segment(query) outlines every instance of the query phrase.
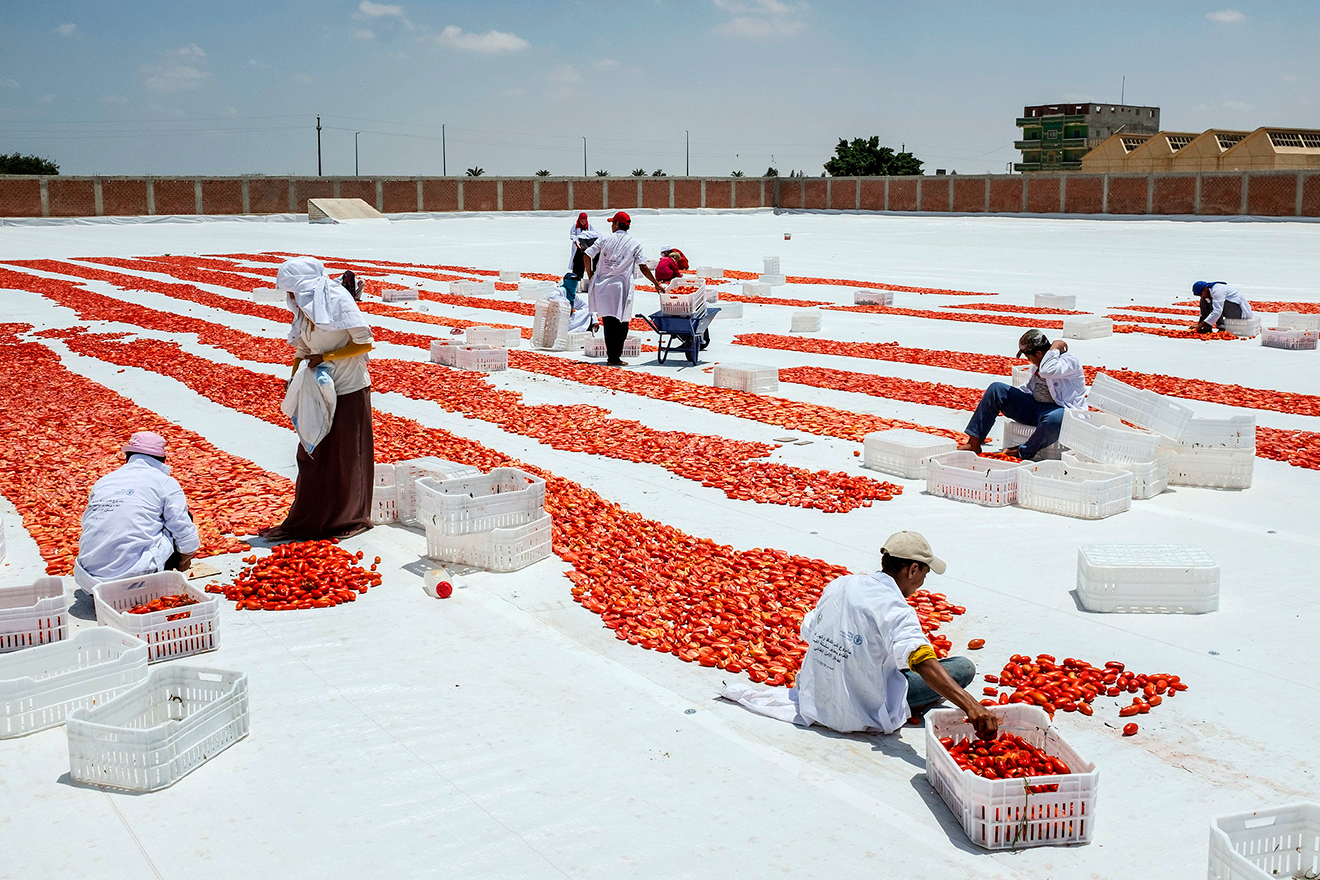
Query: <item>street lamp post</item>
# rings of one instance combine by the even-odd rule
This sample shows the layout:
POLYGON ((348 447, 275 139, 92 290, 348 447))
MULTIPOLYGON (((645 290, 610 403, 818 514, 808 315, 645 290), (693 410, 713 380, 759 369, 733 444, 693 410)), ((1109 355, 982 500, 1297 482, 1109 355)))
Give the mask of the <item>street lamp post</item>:
POLYGON ((585 178, 588 174, 587 153, 587 138, 583 135, 584 149, 584 166, 583 164, 584 171, 583 175, 585 178))
POLYGON ((361 131, 355 131, 355 176, 359 175, 358 142, 358 136, 360 135, 361 131))
POLYGON ((446 124, 442 124, 442 176, 447 176, 447 156, 445 134, 445 128, 446 124))
POLYGON ((685 129, 685 176, 690 176, 690 132, 685 129))

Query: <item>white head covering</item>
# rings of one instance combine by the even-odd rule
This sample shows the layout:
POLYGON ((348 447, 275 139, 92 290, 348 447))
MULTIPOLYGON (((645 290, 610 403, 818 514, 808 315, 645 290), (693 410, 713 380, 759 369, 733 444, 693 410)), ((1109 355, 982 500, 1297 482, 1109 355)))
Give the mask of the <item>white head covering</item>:
POLYGON ((275 288, 285 291, 293 316, 293 323, 288 339, 295 344, 301 333, 302 323, 308 321, 320 329, 341 330, 368 326, 355 301, 346 289, 329 277, 321 261, 308 257, 299 257, 286 261, 278 271, 275 288))

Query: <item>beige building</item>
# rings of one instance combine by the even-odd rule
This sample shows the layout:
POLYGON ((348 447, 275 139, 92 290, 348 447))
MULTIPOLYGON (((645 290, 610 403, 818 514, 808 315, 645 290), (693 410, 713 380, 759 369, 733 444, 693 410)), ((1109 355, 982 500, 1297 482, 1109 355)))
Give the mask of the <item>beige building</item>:
POLYGON ((1122 169, 1122 164, 1130 153, 1139 148, 1154 135, 1150 134, 1128 134, 1120 133, 1108 137, 1082 157, 1080 170, 1085 173, 1103 173, 1116 172, 1122 169))
POLYGON ((1153 135, 1119 133, 1108 138, 1082 158, 1080 170, 1085 173, 1129 173, 1290 170, 1320 168, 1320 130, 1287 129, 1264 127, 1251 132, 1224 130, 1209 130, 1201 134, 1163 131, 1153 135))
POLYGON ((1220 170, 1220 160, 1224 153, 1242 141, 1250 133, 1245 131, 1219 130, 1208 130, 1197 137, 1190 143, 1175 154, 1170 170, 1191 172, 1214 171, 1220 170))
POLYGON ((1261 128, 1249 134, 1220 157, 1219 171, 1290 170, 1305 168, 1320 168, 1320 130, 1261 128))
POLYGON ((1170 171, 1175 155, 1197 138, 1197 133, 1161 131, 1149 138, 1142 144, 1128 153, 1123 162, 1122 171, 1127 172, 1153 173, 1170 171))

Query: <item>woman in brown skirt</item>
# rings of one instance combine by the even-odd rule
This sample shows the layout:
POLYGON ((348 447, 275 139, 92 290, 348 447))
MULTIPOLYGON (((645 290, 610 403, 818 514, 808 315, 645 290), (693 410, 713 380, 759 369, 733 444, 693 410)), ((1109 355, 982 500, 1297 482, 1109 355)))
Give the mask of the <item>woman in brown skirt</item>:
POLYGON ((349 292, 327 275, 321 261, 302 256, 285 262, 278 271, 276 287, 285 291, 293 319, 288 339, 295 350, 294 373, 304 360, 311 369, 326 363, 331 369, 337 398, 331 429, 310 454, 300 442, 297 453, 298 472, 294 502, 282 525, 262 530, 259 535, 267 540, 344 538, 369 529, 374 467, 371 406, 367 354, 373 346, 370 329, 349 292))

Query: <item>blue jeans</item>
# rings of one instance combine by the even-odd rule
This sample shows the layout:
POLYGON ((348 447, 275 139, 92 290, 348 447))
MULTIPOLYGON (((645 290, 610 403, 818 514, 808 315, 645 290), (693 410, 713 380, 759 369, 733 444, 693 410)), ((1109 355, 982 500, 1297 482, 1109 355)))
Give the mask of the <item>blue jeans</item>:
POLYGON ((576 292, 579 282, 579 278, 568 276, 561 281, 567 298, 571 306, 575 305, 576 292))
MULTIPOLYGON (((928 686, 920 675, 909 669, 903 670, 908 682, 907 702, 912 712, 917 713, 934 705, 944 699, 928 686)), ((975 667, 972 661, 965 657, 952 657, 939 660, 945 671, 964 689, 973 681, 975 674, 975 667)))
POLYGON ((1055 403, 1043 403, 1036 401, 1028 390, 1013 387, 1007 383, 995 382, 988 387, 965 430, 970 437, 981 439, 986 438, 1000 414, 1022 424, 1033 426, 1037 429, 1027 441, 1021 445, 1020 454, 1023 459, 1032 459, 1039 450, 1056 442, 1060 433, 1065 409, 1055 403))

